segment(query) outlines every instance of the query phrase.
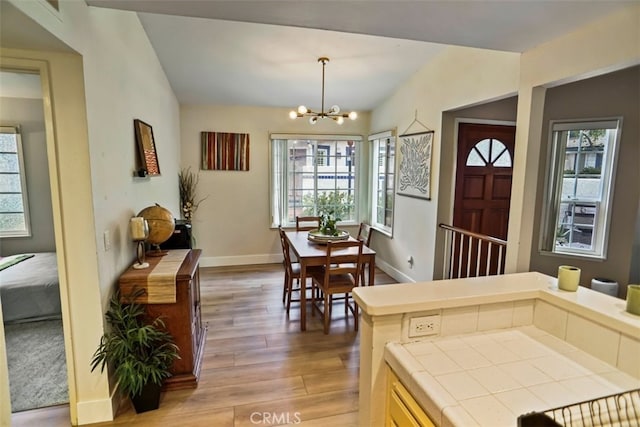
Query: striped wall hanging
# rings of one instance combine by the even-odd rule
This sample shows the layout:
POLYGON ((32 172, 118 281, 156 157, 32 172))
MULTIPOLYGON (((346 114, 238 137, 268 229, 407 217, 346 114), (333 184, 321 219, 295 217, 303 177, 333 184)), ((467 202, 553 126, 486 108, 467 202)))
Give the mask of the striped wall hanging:
POLYGON ((224 170, 249 171, 249 134, 243 133, 207 132, 201 132, 202 156, 201 170, 224 170))

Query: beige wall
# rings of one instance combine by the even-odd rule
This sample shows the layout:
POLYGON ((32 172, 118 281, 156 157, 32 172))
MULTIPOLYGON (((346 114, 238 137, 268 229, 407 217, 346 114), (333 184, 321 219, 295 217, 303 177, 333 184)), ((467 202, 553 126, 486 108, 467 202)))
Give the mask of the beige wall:
POLYGON ((177 176, 180 160, 178 103, 147 37, 135 13, 88 7, 84 2, 64 1, 60 3, 60 16, 55 16, 47 6, 39 2, 11 1, 15 6, 77 52, 73 54, 6 49, 3 45, 2 64, 8 64, 12 58, 44 61, 43 71, 51 81, 51 101, 55 120, 47 123, 55 140, 47 140, 53 200, 54 223, 58 253, 70 392, 72 422, 82 424, 112 419, 114 409, 107 374, 89 373, 89 363, 103 330, 103 313, 119 276, 134 259, 134 247, 128 236, 127 227, 129 218, 143 208, 158 202, 177 214, 178 206, 177 176), (135 117, 153 125, 162 176, 144 179, 133 178, 135 155, 133 124, 135 117), (111 246, 108 250, 102 241, 105 231, 109 234, 111 246))
MULTIPOLYGON (((459 47, 450 47, 398 88, 394 94, 373 111, 371 121, 371 131, 376 132, 397 127, 399 134, 403 134, 416 115, 421 122, 435 131, 432 157, 431 184, 431 201, 396 195, 393 238, 381 237, 375 240, 377 253, 390 267, 386 270, 399 281, 419 281, 432 279, 434 273, 436 253, 436 237, 438 221, 438 206, 441 190, 449 192, 449 188, 442 187, 442 180, 450 184, 451 162, 446 157, 450 150, 443 151, 443 146, 452 142, 443 140, 442 112, 514 95, 517 90, 520 54, 459 47), (410 255, 415 261, 412 269, 406 260, 410 255)), ((420 131, 420 126, 412 126, 409 132, 420 131)))
POLYGON ((49 186, 49 171, 47 161, 45 126, 42 99, 13 98, 0 97, 0 123, 10 125, 20 125, 24 159, 31 232, 31 237, 5 238, 0 241, 0 255, 5 256, 18 253, 55 251, 54 233, 51 202, 51 192, 49 186))
POLYGON ((357 121, 347 121, 341 126, 330 120, 322 120, 312 127, 307 120, 300 119, 293 121, 288 116, 289 109, 222 106, 194 106, 186 105, 180 108, 181 137, 182 149, 182 166, 199 174, 198 195, 206 198, 194 215, 193 228, 197 246, 203 250, 202 265, 229 265, 280 262, 281 250, 276 230, 271 228, 269 193, 269 134, 276 133, 354 134, 366 137, 369 124, 369 114, 360 112, 357 121), (200 135, 202 131, 250 133, 250 171, 200 171, 200 135))
POLYGON ((601 76, 547 89, 545 100, 537 191, 536 210, 533 231, 534 238, 532 242, 530 269, 555 276, 559 265, 565 264, 574 265, 582 269, 581 281, 581 285, 589 285, 593 277, 603 277, 615 280, 624 286, 628 283, 638 204, 640 200, 640 168, 640 67, 634 67, 601 76), (607 256, 606 260, 590 260, 586 258, 560 256, 540 253, 539 248, 540 228, 549 142, 549 120, 606 118, 622 117, 622 127, 612 196, 612 205, 607 256))

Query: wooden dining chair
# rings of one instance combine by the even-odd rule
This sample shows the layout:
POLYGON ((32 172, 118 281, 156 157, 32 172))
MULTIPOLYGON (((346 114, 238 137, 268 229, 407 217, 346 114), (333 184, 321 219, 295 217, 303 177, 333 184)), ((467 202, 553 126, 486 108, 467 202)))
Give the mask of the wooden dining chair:
MULTIPOLYGON (((372 235, 373 235, 374 228, 370 225, 364 222, 361 222, 359 227, 358 234, 356 238, 361 241, 366 247, 370 247, 372 235)), ((367 268, 368 263, 364 263, 362 267, 361 274, 361 285, 364 286, 366 282, 365 279, 365 272, 367 268)), ((369 281, 370 284, 370 278, 369 281)))
POLYGON ((357 236, 357 240, 359 240, 363 241, 364 245, 368 247, 370 246, 373 228, 368 224, 364 222, 361 222, 359 226, 358 234, 357 236))
POLYGON ((327 243, 327 250, 326 261, 323 269, 312 272, 312 290, 311 294, 312 314, 317 311, 323 316, 323 332, 328 335, 333 304, 332 300, 333 294, 344 294, 345 318, 349 317, 347 312, 351 311, 354 317, 354 331, 358 330, 359 310, 356 302, 350 298, 353 288, 359 286, 361 275, 363 242, 359 240, 349 240, 347 241, 336 241, 327 243), (322 303, 316 302, 318 289, 322 293, 322 303), (358 251, 348 251, 354 247, 358 251))
POLYGON ((307 231, 318 230, 320 227, 320 222, 321 220, 319 216, 296 216, 296 231, 307 231))
MULTIPOLYGON (((312 288, 305 285, 303 291, 300 282, 301 274, 300 263, 292 261, 290 249, 288 241, 286 238, 284 229, 279 228, 279 232, 283 255, 283 262, 285 270, 285 274, 282 300, 286 307, 287 316, 289 316, 291 303, 300 301, 299 298, 294 299, 292 295, 296 292, 302 292, 312 288), (294 279, 298 285, 294 287, 294 279)), ((308 275, 315 269, 319 269, 316 267, 307 267, 308 275)))

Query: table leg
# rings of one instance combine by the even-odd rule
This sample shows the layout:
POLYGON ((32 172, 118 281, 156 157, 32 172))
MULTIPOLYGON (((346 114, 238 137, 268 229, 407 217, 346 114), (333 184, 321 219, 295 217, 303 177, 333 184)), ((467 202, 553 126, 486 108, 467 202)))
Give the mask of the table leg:
POLYGON ((306 262, 300 259, 300 319, 300 330, 305 332, 306 328, 306 262))

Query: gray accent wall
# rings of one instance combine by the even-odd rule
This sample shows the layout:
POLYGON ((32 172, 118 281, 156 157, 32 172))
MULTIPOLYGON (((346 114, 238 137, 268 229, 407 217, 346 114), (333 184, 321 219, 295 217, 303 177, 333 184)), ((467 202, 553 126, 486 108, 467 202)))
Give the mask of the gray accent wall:
POLYGON ((590 285, 592 277, 602 277, 612 279, 621 284, 619 296, 624 297, 626 290, 625 286, 630 280, 630 272, 635 272, 637 281, 638 266, 640 222, 638 218, 640 191, 640 67, 636 66, 619 71, 551 88, 546 91, 536 203, 536 211, 530 269, 555 276, 559 265, 566 264, 577 266, 582 270, 580 285, 590 285), (606 260, 591 260, 587 258, 541 254, 539 248, 539 241, 543 204, 545 177, 547 172, 549 137, 549 121, 561 119, 586 119, 609 118, 623 116, 622 128, 615 179, 607 255, 606 260))
POLYGON ((18 253, 55 251, 55 244, 49 172, 48 168, 44 117, 42 99, 12 98, 0 97, 0 122, 4 125, 20 125, 26 175, 32 237, 8 238, 0 238, 0 255, 5 256, 18 253))

